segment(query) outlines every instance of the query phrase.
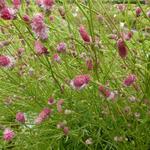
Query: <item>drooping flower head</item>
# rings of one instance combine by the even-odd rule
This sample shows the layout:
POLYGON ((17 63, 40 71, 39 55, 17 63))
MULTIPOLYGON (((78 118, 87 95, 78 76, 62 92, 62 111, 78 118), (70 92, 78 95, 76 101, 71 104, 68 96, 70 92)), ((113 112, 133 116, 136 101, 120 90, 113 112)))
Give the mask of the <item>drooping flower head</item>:
POLYGON ((53 60, 59 63, 61 63, 61 56, 60 58, 59 54, 55 53, 53 56, 53 60))
POLYGON ((88 75, 80 75, 76 76, 73 80, 71 80, 70 84, 74 89, 79 90, 84 89, 82 88, 86 87, 90 80, 90 76, 88 75))
POLYGON ((44 54, 48 54, 48 51, 46 47, 44 47, 42 43, 38 40, 36 41, 35 42, 35 50, 38 55, 44 54))
POLYGON ((89 35, 85 29, 85 27, 81 25, 79 31, 81 36, 84 41, 88 43, 91 42, 91 39, 89 35))
POLYGON ((120 12, 124 12, 126 7, 124 4, 119 4, 118 3, 117 8, 120 12))
POLYGON ((135 82, 136 78, 136 76, 132 74, 129 75, 124 79, 123 84, 126 86, 130 86, 135 82))
POLYGON ((44 108, 40 113, 36 119, 35 118, 35 123, 38 124, 42 123, 44 120, 45 120, 51 115, 52 111, 52 110, 48 108, 44 108))
POLYGON ((21 123, 25 123, 25 117, 23 112, 18 112, 16 115, 16 120, 21 123))
POLYGON ((48 37, 48 29, 45 23, 44 22, 44 18, 42 14, 38 14, 33 17, 31 25, 32 29, 36 36, 43 40, 46 40, 48 37))
POLYGON ((15 134, 14 131, 8 128, 6 128, 3 133, 3 138, 4 140, 9 142, 10 141, 14 138, 15 134))
POLYGON ((23 19, 26 23, 30 23, 30 17, 29 16, 25 14, 22 18, 23 18, 23 19))
POLYGON ((1 9, 0 13, 0 17, 5 20, 13 20, 15 17, 15 10, 13 8, 3 7, 5 8, 1 9))
POLYGON ((121 39, 120 38, 117 42, 117 46, 119 53, 119 54, 121 58, 125 58, 127 55, 127 48, 125 42, 121 39))
POLYGON ((9 56, 7 56, 1 55, 0 58, 0 67, 9 68, 13 67, 15 63, 15 61, 13 57, 9 56))

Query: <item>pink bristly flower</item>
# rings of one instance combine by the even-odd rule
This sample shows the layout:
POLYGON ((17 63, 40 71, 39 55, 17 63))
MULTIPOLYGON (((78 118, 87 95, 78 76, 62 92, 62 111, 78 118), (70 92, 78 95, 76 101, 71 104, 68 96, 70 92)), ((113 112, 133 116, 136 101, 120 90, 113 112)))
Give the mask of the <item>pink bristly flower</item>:
POLYGON ((116 95, 115 96, 115 92, 113 92, 108 89, 102 85, 100 86, 99 87, 99 91, 103 96, 109 100, 114 100, 116 95))
POLYGON ((34 42, 36 43, 34 44, 35 48, 36 54, 40 55, 43 54, 48 54, 48 51, 46 47, 44 47, 42 43, 38 40, 34 42))
POLYGON ((41 6, 42 7, 46 10, 51 10, 55 2, 54 0, 43 0, 41 6))
POLYGON ((3 133, 3 138, 4 140, 9 142, 10 141, 14 138, 15 134, 14 131, 8 128, 6 128, 3 133))
POLYGON ((44 18, 42 14, 37 14, 37 15, 33 17, 31 24, 32 29, 36 36, 43 40, 46 40, 48 37, 48 28, 44 22, 44 18))
POLYGON ((31 21, 29 16, 25 14, 22 18, 23 18, 24 22, 29 23, 31 22, 29 21, 31 21))
POLYGON ((66 43, 62 42, 58 44, 57 47, 57 51, 60 52, 65 52, 66 51, 66 47, 67 47, 66 43))
POLYGON ((123 84, 126 86, 131 86, 136 80, 136 76, 132 74, 131 74, 127 76, 128 77, 124 79, 123 84))
POLYGON ((6 5, 5 0, 0 0, 0 10, 4 8, 5 8, 6 5))
POLYGON ((69 128, 68 127, 64 127, 63 130, 65 136, 67 136, 69 132, 69 128))
POLYGON ((124 39, 125 37, 125 40, 129 41, 132 37, 133 36, 133 32, 131 31, 126 34, 125 35, 124 39))
POLYGON ((117 46, 119 53, 119 54, 121 58, 125 58, 127 55, 127 48, 125 42, 121 39, 120 38, 117 42, 117 46))
POLYGON ((21 0, 14 0, 12 1, 15 9, 18 9, 19 8, 21 4, 21 0))
POLYGON ((93 66, 94 68, 93 63, 92 59, 87 59, 86 61, 86 65, 88 70, 93 70, 93 66))
POLYGON ((139 17, 141 15, 142 11, 140 7, 137 7, 135 11, 136 12, 136 16, 139 17))
POLYGON ((61 59, 59 55, 60 54, 55 53, 53 56, 53 60, 59 63, 61 63, 61 59))
POLYGON ((4 19, 5 20, 13 20, 15 17, 15 10, 13 8, 3 7, 5 8, 1 9, 0 13, 0 17, 4 19))
POLYGON ((62 100, 61 98, 57 103, 57 111, 60 113, 64 112, 63 111, 62 106, 64 102, 63 98, 62 100))
POLYGON ((16 120, 21 123, 25 123, 25 117, 23 112, 18 112, 16 115, 16 120))
POLYGON ((48 108, 44 108, 40 113, 36 119, 35 118, 35 123, 38 124, 40 124, 50 116, 52 112, 52 110, 48 108))
POLYGON ((79 90, 84 89, 82 88, 86 87, 90 80, 90 76, 88 75, 80 75, 76 76, 73 80, 71 80, 70 84, 74 89, 79 90))
POLYGON ((91 38, 85 29, 84 26, 81 25, 79 31, 82 38, 85 42, 90 43, 91 42, 91 38))
POLYGON ((55 104, 54 103, 54 98, 52 97, 51 96, 48 100, 48 104, 51 105, 55 104))
POLYGON ((13 67, 15 63, 15 59, 13 57, 9 56, 0 55, 0 67, 9 68, 13 67))
POLYGON ((124 12, 126 8, 127 7, 123 4, 119 4, 118 3, 117 8, 120 12, 124 12))

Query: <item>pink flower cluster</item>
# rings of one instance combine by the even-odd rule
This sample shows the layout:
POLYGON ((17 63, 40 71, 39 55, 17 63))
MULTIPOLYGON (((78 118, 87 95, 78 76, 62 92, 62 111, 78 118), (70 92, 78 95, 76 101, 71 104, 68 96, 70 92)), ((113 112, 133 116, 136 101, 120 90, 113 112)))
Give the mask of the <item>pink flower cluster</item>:
POLYGON ((125 86, 131 86, 136 80, 136 76, 132 74, 129 75, 125 78, 123 83, 124 83, 125 86))
POLYGON ((51 10, 55 2, 55 0, 36 0, 37 5, 45 9, 46 10, 51 10))
POLYGON ((42 14, 38 14, 34 16, 32 20, 31 25, 32 29, 36 36, 37 37, 43 40, 46 40, 48 37, 48 28, 44 22, 44 18, 42 14))
POLYGON ((125 42, 121 39, 120 38, 117 42, 117 47, 119 51, 119 54, 121 58, 125 58, 127 55, 127 48, 125 42))
POLYGON ((3 133, 3 138, 4 140, 9 142, 10 141, 14 138, 15 134, 14 131, 8 128, 6 128, 3 133))
POLYGON ((80 75, 76 76, 73 80, 71 80, 70 84, 74 89, 79 90, 84 89, 82 88, 86 87, 90 80, 90 76, 88 75, 80 75))
POLYGON ((51 115, 52 111, 52 110, 48 108, 44 108, 40 113, 36 119, 35 118, 35 123, 38 124, 42 123, 44 120, 45 120, 51 115))
POLYGON ((13 67, 15 63, 15 61, 13 57, 9 56, 7 56, 1 55, 0 58, 0 67, 9 68, 13 67))
POLYGON ((16 120, 21 123, 25 123, 25 118, 24 113, 20 112, 19 111, 16 115, 16 120))

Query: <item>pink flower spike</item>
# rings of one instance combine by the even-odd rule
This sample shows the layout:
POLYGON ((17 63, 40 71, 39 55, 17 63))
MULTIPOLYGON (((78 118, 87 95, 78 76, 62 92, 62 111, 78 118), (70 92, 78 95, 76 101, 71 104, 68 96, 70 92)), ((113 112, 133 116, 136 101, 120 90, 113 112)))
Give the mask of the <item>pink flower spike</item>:
POLYGON ((139 17, 141 15, 142 11, 140 7, 137 7, 135 13, 136 11, 136 16, 139 17))
POLYGON ((65 52, 66 51, 66 47, 67 47, 66 43, 62 42, 58 44, 57 47, 57 51, 60 52, 65 52))
POLYGON ((72 81, 71 79, 70 85, 74 88, 72 89, 80 90, 87 86, 87 84, 88 84, 90 80, 90 76, 88 75, 80 75, 76 76, 72 81))
POLYGON ((64 127, 63 131, 66 136, 67 136, 69 132, 69 128, 68 127, 64 127))
POLYGON ((32 29, 36 36, 37 37, 38 37, 43 40, 49 39, 48 38, 48 28, 44 22, 44 18, 42 14, 37 14, 37 15, 33 17, 31 24, 32 29))
POLYGON ((40 124, 50 116, 52 112, 52 110, 48 108, 44 108, 40 113, 36 119, 35 120, 35 124, 40 124))
POLYGON ((0 10, 4 8, 5 8, 6 5, 5 0, 0 0, 0 10))
POLYGON ((59 55, 59 53, 58 55, 57 53, 53 55, 53 60, 59 63, 61 63, 61 59, 59 55))
POLYGON ((15 17, 15 10, 11 8, 5 7, 2 9, 1 9, 0 13, 0 17, 4 19, 5 20, 13 20, 15 17))
POLYGON ((79 31, 82 38, 85 42, 90 43, 91 41, 91 39, 84 27, 84 26, 81 25, 79 31))
POLYGON ((14 0, 12 1, 15 9, 18 9, 19 8, 21 4, 21 0, 14 0))
POLYGON ((125 79, 123 82, 125 86, 129 86, 133 84, 135 82, 136 78, 136 76, 132 74, 131 74, 126 78, 125 79))
POLYGON ((48 104, 51 105, 55 104, 54 103, 54 98, 52 97, 51 96, 48 100, 48 104))
POLYGON ((0 67, 9 68, 13 67, 15 63, 15 61, 13 57, 9 56, 7 56, 1 55, 0 58, 0 67))
POLYGON ((46 10, 51 10, 55 2, 54 0, 43 0, 41 4, 41 8, 42 7, 46 10))
POLYGON ((24 113, 20 112, 19 111, 16 115, 16 120, 21 123, 25 123, 25 118, 24 113))
POLYGON ((121 58, 125 58, 127 55, 127 48, 125 42, 121 39, 120 38, 117 42, 117 46, 118 48, 119 54, 121 58))
POLYGON ((30 23, 30 17, 28 15, 24 15, 23 18, 24 22, 29 23, 30 23))
POLYGON ((6 128, 3 133, 3 138, 4 140, 9 142, 10 141, 14 138, 15 134, 14 131, 8 128, 6 128))
POLYGON ((36 41, 35 42, 35 50, 38 55, 44 54, 48 54, 48 51, 46 47, 44 47, 42 43, 38 40, 36 41))

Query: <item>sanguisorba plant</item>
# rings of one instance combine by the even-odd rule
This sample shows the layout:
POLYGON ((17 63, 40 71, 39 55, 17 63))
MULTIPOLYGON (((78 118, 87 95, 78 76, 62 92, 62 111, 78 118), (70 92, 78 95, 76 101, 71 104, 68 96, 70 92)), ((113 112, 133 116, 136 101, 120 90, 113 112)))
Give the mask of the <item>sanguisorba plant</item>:
POLYGON ((150 15, 149 4, 142 5, 139 0, 134 4, 129 3, 115 4, 101 0, 75 0, 71 1, 63 0, 0 0, 0 104, 0 149, 29 150, 45 150, 49 149, 58 150, 80 150, 89 149, 93 150, 108 149, 134 149, 147 150, 150 146, 150 41, 149 27, 150 21, 150 15))

